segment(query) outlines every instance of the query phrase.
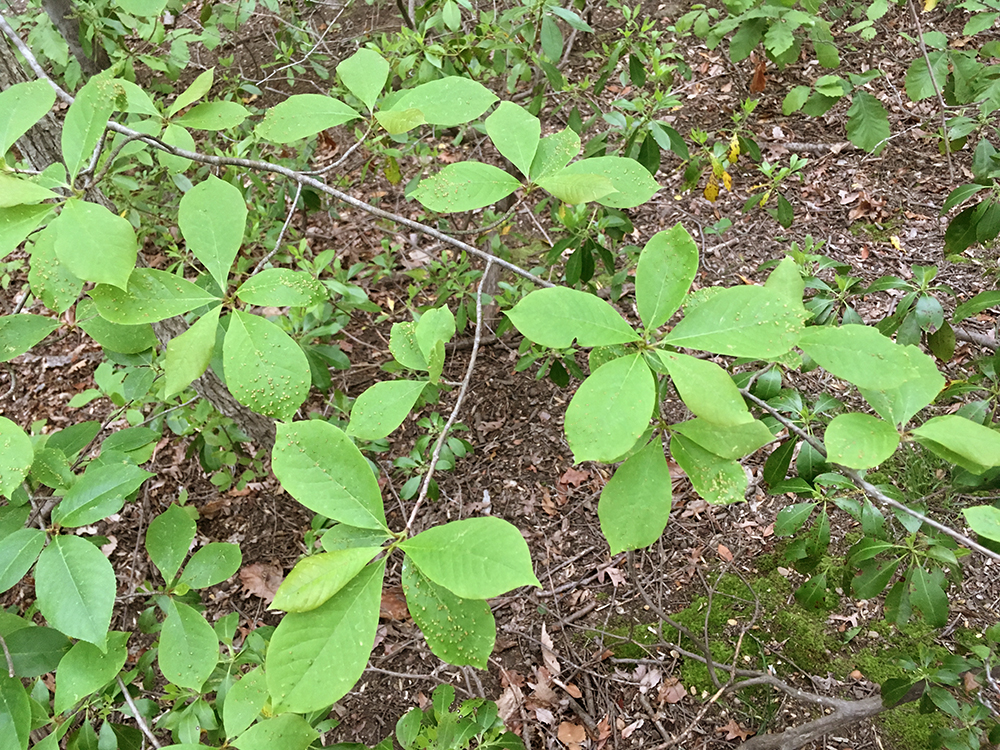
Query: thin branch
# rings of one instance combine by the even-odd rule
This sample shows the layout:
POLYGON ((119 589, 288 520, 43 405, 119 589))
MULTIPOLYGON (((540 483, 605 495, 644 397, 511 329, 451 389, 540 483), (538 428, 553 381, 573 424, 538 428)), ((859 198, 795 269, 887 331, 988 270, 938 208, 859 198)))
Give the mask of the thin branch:
POLYGON ((454 407, 434 447, 428 469, 421 486, 419 494, 406 525, 407 533, 412 527, 419 509, 425 501, 431 481, 445 441, 451 428, 457 419, 471 380, 475 365, 482 336, 483 324, 483 308, 482 301, 484 285, 492 264, 492 260, 488 260, 477 289, 476 300, 476 325, 472 349, 466 373, 461 385, 454 407))
POLYGON ((297 204, 302 190, 302 184, 297 182, 295 195, 287 212, 286 218, 282 226, 277 239, 273 248, 256 266, 250 275, 252 277, 261 271, 264 267, 278 251, 288 227, 295 213, 297 204))
POLYGON ((954 182, 955 178, 950 141, 948 136, 946 119, 945 115, 946 105, 933 68, 926 46, 919 18, 912 0, 908 0, 908 6, 917 31, 917 38, 928 72, 929 76, 940 106, 939 112, 940 116, 945 153, 949 170, 949 181, 954 182))
POLYGON ((149 740, 153 747, 158 749, 162 747, 157 739, 150 729, 142 715, 139 711, 130 694, 119 674, 116 679, 125 700, 132 712, 137 724, 142 732, 149 740))
POLYGON ((7 644, 4 638, 0 635, 0 646, 2 648, 8 667, 8 673, 10 678, 16 678, 16 673, 13 662, 12 657, 7 644))

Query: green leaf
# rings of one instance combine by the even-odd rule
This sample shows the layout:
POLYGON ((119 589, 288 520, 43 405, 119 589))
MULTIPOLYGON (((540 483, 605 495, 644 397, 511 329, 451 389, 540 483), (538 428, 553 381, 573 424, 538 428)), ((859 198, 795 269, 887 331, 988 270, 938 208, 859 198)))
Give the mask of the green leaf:
POLYGON ((910 100, 916 102, 928 98, 936 96, 943 88, 949 72, 949 56, 947 52, 941 51, 929 51, 927 56, 930 61, 930 69, 927 60, 922 56, 915 58, 907 70, 905 81, 905 89, 910 100))
POLYGON ((342 81, 351 93, 364 103, 369 110, 373 110, 378 97, 384 89, 390 69, 389 63, 376 52, 367 48, 361 48, 353 55, 338 64, 336 70, 342 81))
POLYGON ((598 200, 616 191, 610 180, 602 175, 588 174, 570 174, 559 173, 541 177, 536 180, 537 184, 555 197, 567 204, 575 205, 598 200))
POLYGON ((228 388, 237 401, 259 413, 278 419, 289 420, 306 399, 311 381, 308 361, 302 350, 281 328, 262 317, 237 310, 232 313, 223 344, 224 371, 228 388))
POLYGON ((576 463, 592 460, 608 463, 618 460, 633 447, 648 426, 655 405, 656 393, 655 379, 640 353, 613 360, 602 366, 582 383, 567 408, 565 416, 565 431, 576 463))
POLYGON ((827 590, 827 576, 825 572, 820 574, 813 576, 798 588, 794 593, 795 598, 801 606, 811 610, 819 609, 824 606, 827 590))
POLYGON ((672 499, 672 478, 665 458, 662 439, 658 437, 621 464, 603 490, 598 505, 601 530, 610 545, 610 554, 615 555, 622 551, 639 549, 651 545, 662 535, 670 515, 672 499))
POLYGON ((209 587, 225 581, 234 575, 239 568, 242 561, 242 554, 239 545, 225 542, 211 542, 195 552, 186 565, 180 577, 179 581, 186 584, 193 589, 200 589, 209 587))
POLYGON ((118 512, 123 506, 126 497, 139 489, 145 480, 154 475, 132 464, 124 463, 112 463, 103 465, 90 465, 82 476, 72 487, 52 511, 52 522, 64 527, 74 528, 98 522, 106 517, 118 512))
POLYGON ((311 555, 300 560, 284 579, 268 609, 290 612, 306 612, 319 607, 349 583, 381 550, 380 546, 367 547, 357 547, 311 555))
POLYGON ((70 182, 74 181, 82 169, 90 163, 94 151, 107 126, 108 120, 115 109, 115 100, 120 90, 108 74, 101 74, 91 78, 80 90, 66 114, 61 135, 61 145, 64 162, 68 170, 70 182))
POLYGON ((645 168, 635 160, 616 156, 603 156, 584 159, 573 163, 557 174, 590 174, 601 175, 609 179, 616 191, 598 200, 602 205, 617 208, 632 208, 647 202, 661 187, 653 178, 645 168))
POLYGON ((59 321, 54 319, 26 313, 0 316, 0 362, 6 362, 26 352, 59 327, 59 321))
POLYGON ((305 272, 279 268, 266 269, 251 277, 237 289, 236 296, 247 304, 277 307, 314 305, 327 299, 328 294, 324 285, 310 274, 305 272))
POLYGON ((992 27, 996 21, 1000 14, 996 13, 978 13, 969 17, 962 31, 962 36, 973 36, 992 27))
POLYGON ((555 5, 546 8, 547 11, 560 18, 566 22, 570 27, 579 31, 594 33, 594 29, 585 22, 577 13, 570 9, 555 5))
POLYGON ((49 226, 55 233, 55 251, 60 263, 76 276, 85 281, 109 284, 125 290, 137 259, 137 242, 133 228, 127 220, 112 213, 102 205, 70 198, 66 203, 61 213, 49 226))
POLYGON ((423 381, 397 380, 377 383, 370 387, 357 398, 352 408, 347 433, 363 440, 376 440, 387 436, 402 424, 427 384, 423 381))
POLYGON ((191 515, 178 505, 172 503, 169 508, 150 521, 145 537, 145 548, 151 559, 166 582, 170 582, 175 578, 180 567, 187 554, 196 532, 196 524, 191 515))
POLYGON ((402 584, 411 616, 424 635, 430 649, 435 656, 453 665, 470 665, 486 670, 495 643, 496 633, 495 621, 489 606, 484 600, 460 598, 447 589, 431 581, 409 558, 404 556, 402 571, 402 584))
POLYGON ((806 312, 799 301, 795 304, 773 289, 759 286, 740 286, 720 290, 696 307, 687 311, 684 317, 663 340, 668 344, 726 355, 766 359, 776 357, 787 352, 798 342, 806 312))
POLYGON ((962 511, 970 527, 979 535, 995 541, 1000 541, 1000 508, 988 505, 969 507, 962 511))
POLYGON ((384 559, 368 566, 347 585, 317 609, 302 613, 289 613, 284 617, 272 636, 266 655, 265 670, 274 713, 289 711, 303 713, 326 708, 346 695, 360 677, 368 661, 376 635, 385 563, 384 559))
POLYGON ((343 102, 332 97, 315 94, 296 94, 268 110, 263 120, 255 127, 255 133, 259 138, 275 143, 284 144, 315 135, 324 130, 338 126, 361 117, 358 112, 343 102))
POLYGON ((979 293, 970 299, 958 305, 956 308, 952 319, 954 323, 958 323, 991 307, 1000 306, 1000 290, 993 290, 979 293))
POLYGON ((881 152, 891 134, 887 113, 881 103, 872 95, 863 91, 857 91, 848 112, 847 132, 848 138, 855 146, 875 155, 881 152))
POLYGON ((529 174, 532 181, 537 181, 541 178, 562 170, 580 152, 581 144, 578 134, 570 128, 565 129, 545 137, 540 140, 530 167, 529 174))
POLYGON ((0 93, 0 154, 6 154, 18 139, 23 135, 50 110, 55 100, 55 91, 47 81, 37 80, 15 84, 0 93))
POLYGON ((680 434, 674 434, 671 439, 670 448, 672 456, 688 476, 696 492, 709 503, 718 504, 728 504, 744 501, 748 483, 746 472, 738 462, 721 458, 707 451, 680 434))
POLYGON ((226 290, 228 274, 243 241, 247 214, 246 204, 240 191, 236 187, 213 176, 209 177, 186 192, 181 199, 178 214, 178 225, 192 254, 202 262, 222 289, 226 290))
POLYGON ((121 9, 130 14, 140 16, 156 16, 162 13, 166 6, 168 0, 119 0, 118 4, 121 9))
POLYGON ((555 63, 559 62, 563 49, 563 37, 558 25, 550 16, 546 15, 542 19, 540 31, 540 41, 543 54, 551 61, 555 63))
POLYGON ((286 713, 258 722, 231 743, 239 750, 289 750, 306 750, 320 735, 302 716, 286 713))
POLYGON ((48 199, 59 198, 57 194, 33 181, 5 173, 0 173, 0 207, 4 208, 26 204, 36 204, 48 199))
POLYGON ((810 87, 803 85, 798 85, 789 90, 784 99, 782 105, 782 113, 787 116, 801 109, 807 100, 810 94, 810 87))
POLYGON ((11 662, 18 677, 29 679, 54 671, 61 660, 70 649, 72 644, 64 634, 53 628, 47 627, 22 627, 18 623, 18 629, 6 635, 6 640, 11 662))
POLYGON ((711 453, 724 459, 738 459, 750 454, 772 441, 774 437, 766 425, 758 420, 752 420, 738 424, 721 425, 699 418, 673 424, 673 429, 711 453))
POLYGON ((45 534, 41 530, 33 528, 21 528, 6 536, 0 541, 0 592, 5 592, 21 581, 21 580, 34 564, 45 543, 45 534))
POLYGON ((329 552, 358 547, 373 547, 380 546, 389 539, 388 532, 384 530, 364 529, 342 524, 335 525, 322 535, 321 542, 324 550, 329 552))
POLYGON ((209 92, 212 86, 214 78, 214 68, 210 68, 196 77, 192 83, 179 95, 175 101, 167 111, 167 116, 172 117, 178 112, 200 99, 209 92))
POLYGON ((241 124, 250 114, 248 110, 239 103, 231 101, 213 101, 199 104, 193 107, 189 111, 172 121, 177 125, 198 130, 219 131, 235 127, 241 124))
MULTIPOLYGON (((944 215, 952 208, 964 202, 977 193, 987 187, 986 185, 973 183, 959 186, 950 193, 943 204, 940 215, 944 215)), ((956 310, 954 321, 959 322, 962 318, 957 317, 960 306, 956 310)), ((988 291, 982 294, 989 294, 988 291)))
POLYGON ((829 461, 855 469, 868 469, 878 465, 893 455, 900 442, 899 435, 892 425, 873 416, 859 413, 849 413, 836 416, 828 426, 823 439, 829 461))
POLYGON ((774 526, 774 533, 778 536, 787 536, 793 534, 803 526, 817 505, 812 502, 804 502, 787 506, 779 511, 776 518, 774 526))
POLYGON ((957 464, 975 474, 981 474, 993 467, 1000 466, 1000 432, 956 415, 946 415, 932 418, 919 427, 912 430, 911 434, 923 445, 936 454, 957 464))
POLYGON ((81 328, 92 338, 110 351, 127 354, 133 354, 145 351, 160 344, 151 326, 147 324, 132 326, 123 326, 111 323, 100 317, 92 300, 84 297, 76 306, 76 319, 81 328))
POLYGON ((578 290, 561 287, 554 287, 532 291, 506 313, 514 325, 525 337, 534 342, 552 348, 565 348, 571 346, 575 339, 580 347, 603 346, 638 341, 640 337, 612 306, 595 296, 578 290))
POLYGON ((242 676, 232 687, 226 695, 223 710, 223 721, 225 729, 225 736, 230 739, 241 734, 257 719, 267 700, 267 690, 264 670, 260 668, 255 668, 242 676))
POLYGON ((428 369, 428 364, 417 342, 416 333, 417 322, 405 321, 392 324, 389 347, 390 351, 397 362, 410 369, 419 370, 424 370, 428 369))
POLYGON ((32 715, 29 697, 18 677, 11 677, 4 671, 0 676, 0 744, 7 748, 23 750, 27 750, 32 724, 32 715))
POLYGON ((478 118, 499 98, 480 83, 464 77, 452 76, 424 83, 406 91, 389 109, 393 112, 401 112, 411 109, 416 109, 422 114, 426 123, 447 128, 463 124, 478 118))
POLYGON ((49 218, 53 211, 53 207, 47 203, 36 205, 21 205, 4 208, 0 207, 0 260, 14 250, 36 229, 49 218))
POLYGON ((428 578, 464 599, 488 599, 526 585, 541 586, 533 572, 528 548, 520 532, 510 523, 494 517, 478 517, 448 523, 431 528, 405 541, 399 545, 428 578))
POLYGON ((50 625, 68 636, 87 641, 104 650, 116 592, 116 578, 113 568, 100 549, 90 542, 78 536, 57 535, 41 553, 35 569, 35 589, 39 608, 50 625))
POLYGON ((204 314, 183 333, 174 337, 167 343, 164 367, 166 378, 164 398, 169 398, 181 392, 204 373, 211 361, 215 350, 219 318, 222 307, 216 306, 204 314))
POLYGON ((669 372, 674 385, 684 403, 696 416, 718 425, 733 426, 752 422, 753 418, 738 388, 726 371, 713 362, 678 353, 659 351, 657 355, 669 372))
POLYGON ((127 290, 101 283, 89 293, 101 316, 110 322, 123 325, 136 325, 155 322, 179 315, 205 305, 222 303, 222 299, 191 282, 169 272, 146 268, 135 268, 128 280, 127 290))
POLYGON ((909 362, 908 377, 900 384, 892 388, 878 390, 872 389, 860 389, 861 394, 882 418, 894 425, 903 425, 924 407, 930 404, 945 385, 945 381, 933 360, 915 346, 907 346, 902 349, 909 362))
POLYGON ((839 327, 827 326, 815 326, 808 329, 802 334, 799 343, 800 348, 821 366, 832 374, 846 380, 863 389, 882 390, 894 388, 917 374, 903 348, 894 343, 874 328, 862 325, 844 325, 839 327))
POLYGON ((486 131, 499 152, 518 168, 526 178, 530 175, 531 166, 539 146, 541 131, 540 120, 521 107, 509 101, 503 101, 485 121, 486 131))
POLYGON ((411 108, 405 110, 395 111, 383 110, 375 113, 375 118, 390 135, 398 135, 406 132, 418 126, 426 123, 423 113, 419 109, 411 108))
POLYGON ((350 439, 340 430, 327 422, 312 420, 287 424, 279 424, 272 456, 272 469, 285 490, 310 510, 351 526, 370 529, 387 530, 381 496, 377 481, 367 461, 350 439))
POLYGON ((200 692, 205 682, 214 670, 219 658, 219 640, 214 630, 201 613, 184 603, 165 596, 161 601, 167 616, 163 622, 159 640, 158 661, 163 676, 173 684, 200 692))
POLYGON ((912 568, 909 575, 910 595, 910 600, 912 604, 921 610, 928 625, 935 628, 942 628, 947 624, 948 614, 948 598, 936 576, 933 575, 918 565, 912 568))
POLYGON ((863 599, 870 599, 880 595, 889 583, 901 563, 902 557, 889 561, 882 561, 871 559, 863 561, 855 566, 857 569, 856 574, 852 580, 852 589, 857 596, 863 599))
POLYGON ((46 229, 36 235, 34 243, 30 248, 31 257, 28 278, 32 293, 43 301, 46 307, 61 316, 77 301, 84 283, 74 275, 58 260, 55 250, 55 232, 51 232, 46 229))
POLYGON ((494 166, 478 162, 466 161, 448 165, 432 177, 422 180, 411 196, 430 210, 442 213, 450 213, 475 210, 495 203, 515 191, 522 183, 505 171, 494 166))
POLYGON ((430 362, 432 354, 438 343, 443 343, 448 341, 455 335, 456 329, 454 316, 446 306, 428 310, 422 315, 416 326, 415 333, 416 341, 423 355, 430 362))
MULTIPOLYGON (((188 151, 196 151, 196 145, 188 130, 180 126, 171 123, 166 126, 161 137, 162 141, 169 146, 188 151)), ((157 151, 157 160, 172 174, 183 172, 192 164, 191 160, 184 157, 173 155, 163 151, 157 151)))
POLYGON ((128 656, 127 643, 130 633, 112 631, 109 635, 106 653, 102 653, 96 646, 85 641, 77 641, 59 663, 54 709, 56 714, 64 713, 71 709, 79 700, 105 687, 119 674, 128 656))
POLYGON ((672 229, 657 232, 645 245, 640 255, 636 271, 636 301, 639 314, 645 328, 650 331, 660 327, 679 309, 697 273, 699 258, 698 249, 691 236, 678 222, 672 229))

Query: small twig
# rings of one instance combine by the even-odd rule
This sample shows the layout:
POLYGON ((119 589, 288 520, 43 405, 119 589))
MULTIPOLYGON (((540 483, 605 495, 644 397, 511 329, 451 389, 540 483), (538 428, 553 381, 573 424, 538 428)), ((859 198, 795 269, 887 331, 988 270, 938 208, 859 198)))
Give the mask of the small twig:
POLYGON ((127 688, 119 675, 116 679, 125 700, 132 712, 135 720, 143 734, 147 737, 154 748, 161 748, 162 746, 152 732, 136 706, 127 688))
POLYGON ((302 183, 297 183, 295 195, 292 202, 273 248, 265 257, 260 260, 250 275, 252 277, 261 271, 264 267, 278 251, 291 220, 296 212, 296 208, 302 189, 302 183))
POLYGON ((940 106, 939 114, 941 119, 942 135, 949 172, 949 182, 953 183, 955 179, 950 140, 948 136, 946 117, 945 118, 946 105, 933 68, 926 46, 919 18, 912 0, 908 0, 908 6, 917 31, 917 38, 928 72, 929 76, 940 106))
POLYGON ((126 136, 123 141, 114 148, 107 158, 100 172, 88 181, 86 189, 94 188, 100 182, 110 169, 119 154, 128 144, 137 140, 137 138, 130 136, 126 136))
POLYGON ((0 646, 2 649, 7 662, 9 677, 11 678, 15 678, 16 674, 11 654, 4 638, 0 635, 0 646))

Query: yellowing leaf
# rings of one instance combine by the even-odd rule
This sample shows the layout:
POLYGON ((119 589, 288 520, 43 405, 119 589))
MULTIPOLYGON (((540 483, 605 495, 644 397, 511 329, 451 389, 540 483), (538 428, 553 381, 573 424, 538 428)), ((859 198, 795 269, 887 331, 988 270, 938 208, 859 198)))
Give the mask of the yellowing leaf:
POLYGON ((723 186, 728 190, 732 191, 732 177, 730 173, 724 172, 722 176, 723 186))
POLYGON ((730 163, 736 163, 741 152, 738 136, 734 134, 731 139, 729 146, 729 150, 728 159, 730 163))
POLYGON ((711 202, 715 202, 719 194, 719 187, 717 181, 713 175, 704 189, 704 197, 711 202))
POLYGON ((929 12, 935 9, 938 4, 939 0, 925 0, 923 11, 925 12, 929 12))

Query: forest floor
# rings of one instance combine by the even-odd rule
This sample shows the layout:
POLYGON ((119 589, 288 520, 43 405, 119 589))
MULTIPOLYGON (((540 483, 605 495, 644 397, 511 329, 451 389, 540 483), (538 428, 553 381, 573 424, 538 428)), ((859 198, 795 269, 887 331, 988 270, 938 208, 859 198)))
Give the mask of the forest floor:
MULTIPOLYGON (((375 743, 391 733, 397 719, 414 705, 425 705, 437 683, 452 683, 461 697, 482 694, 497 701, 528 747, 604 748, 656 747, 686 732, 678 748, 730 748, 757 731, 776 731, 814 716, 814 710, 770 689, 718 698, 705 670, 661 643, 655 609, 678 613, 741 665, 760 669, 762 652, 782 677, 811 692, 859 699, 876 691, 887 642, 903 639, 952 649, 1000 617, 1000 578, 991 562, 968 556, 962 582, 953 589, 950 638, 933 644, 919 630, 898 635, 882 621, 881 604, 842 597, 820 614, 801 611, 790 594, 805 579, 784 563, 773 528, 776 513, 791 500, 763 491, 760 462, 748 461, 752 481, 747 503, 719 508, 701 501, 678 471, 671 522, 661 540, 640 554, 611 557, 599 527, 596 501, 610 474, 608 467, 574 463, 562 430, 562 416, 578 382, 565 389, 516 369, 519 339, 507 336, 482 348, 460 418, 474 451, 450 472, 437 472, 442 498, 422 509, 420 527, 484 513, 507 519, 524 532, 543 590, 521 589, 492 602, 498 641, 487 673, 448 667, 431 655, 394 585, 387 586, 375 650, 359 685, 333 708, 341 722, 330 741, 375 743)), ((795 210, 794 225, 785 231, 764 211, 739 211, 756 179, 748 167, 713 204, 697 190, 678 197, 677 159, 665 153, 658 197, 632 214, 637 244, 680 221, 703 248, 697 286, 761 283, 767 274, 759 268, 810 236, 825 243, 819 252, 846 264, 867 283, 885 274, 911 278, 913 265, 936 265, 939 279, 959 294, 946 307, 996 285, 996 251, 974 248, 957 261, 943 258, 944 219, 937 214, 948 192, 969 178, 969 150, 952 155, 952 169, 926 131, 930 107, 913 106, 899 93, 915 49, 901 33, 910 29, 906 9, 893 8, 880 22, 876 40, 843 55, 847 70, 877 67, 884 73, 871 87, 890 112, 894 137, 877 157, 846 144, 844 103, 820 119, 781 115, 781 102, 789 88, 817 77, 816 67, 800 63, 781 71, 770 69, 750 127, 766 158, 784 162, 792 152, 810 159, 802 180, 785 191, 795 210), (706 233, 723 216, 734 222, 721 236, 706 233)), ((301 555, 312 516, 264 473, 242 489, 220 490, 192 454, 192 441, 166 432, 148 468, 158 474, 119 516, 91 530, 106 537, 121 591, 129 593, 152 574, 141 544, 146 524, 184 492, 200 514, 198 541, 238 541, 244 553, 240 575, 212 589, 205 604, 215 617, 237 609, 242 633, 279 619, 266 610, 268 596, 301 555)), ((335 247, 344 266, 383 255, 386 237, 402 263, 394 272, 363 284, 386 315, 355 313, 342 345, 356 367, 332 373, 334 387, 353 398, 382 376, 391 322, 408 318, 407 305, 428 303, 436 292, 402 272, 428 264, 434 251, 427 239, 388 232, 358 210, 341 210, 297 216, 292 228, 309 238, 313 253, 335 247)), ((112 409, 103 398, 79 410, 66 406, 72 396, 90 387, 100 348, 76 332, 15 360, 4 415, 23 425, 43 419, 55 427, 84 418, 104 420, 112 409)), ((753 67, 687 38, 675 48, 694 72, 677 90, 684 103, 673 123, 678 132, 723 130, 747 93, 753 67)), ((813 746, 840 750, 917 749, 927 723, 910 707, 900 716, 854 726, 813 746)), ((402 528, 408 508, 397 493, 406 477, 391 468, 392 459, 409 454, 421 432, 415 418, 452 409, 453 390, 390 436, 390 452, 372 456, 385 470, 383 488, 390 528, 402 528)), ((926 496, 945 517, 962 504, 932 461, 912 451, 908 463, 892 467, 896 479, 926 496)), ((341 177, 355 180, 354 195, 406 214, 416 209, 374 168, 362 183, 363 148, 341 177)), ((400 21, 361 3, 338 20, 340 37, 325 42, 346 47, 358 38, 400 21)), ((583 53, 599 49, 600 40, 580 33, 563 74, 571 78, 594 64, 583 53)), ((886 316, 896 298, 883 292, 859 303, 866 322, 886 316)), ((921 22, 957 39, 964 18, 938 10, 921 22)), ((834 514, 832 550, 845 551, 854 530, 847 516, 834 514)), ((112 627, 135 630, 140 605, 125 595, 112 627)), ((458 347, 447 359, 445 378, 462 380, 470 351, 458 347)), ((513 238, 541 240, 533 221, 519 214, 513 238)), ((25 608, 32 591, 23 587, 8 592, 2 604, 25 608)), ((593 18, 595 28, 613 29, 619 20, 612 9, 602 9, 593 18)), ((680 13, 648 8, 664 29, 680 13)), ((335 413, 330 401, 315 400, 303 412, 335 413)), ((960 341, 956 364, 982 353, 960 341)), ((561 129, 565 110, 546 120, 545 128, 561 129)), ((625 316, 635 317, 628 295, 618 303, 625 316)), ((983 330, 994 322, 985 315, 968 323, 983 330)), ((803 376, 817 395, 827 386, 803 376)), ((447 160, 451 146, 441 143, 438 157, 447 160)), ((420 167, 401 162, 404 176, 420 167)))

